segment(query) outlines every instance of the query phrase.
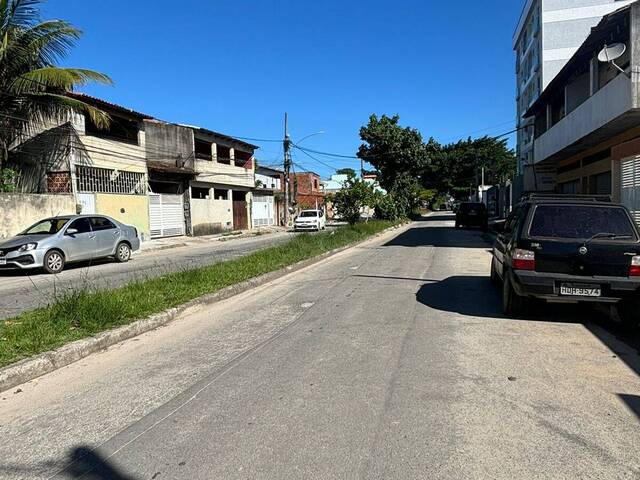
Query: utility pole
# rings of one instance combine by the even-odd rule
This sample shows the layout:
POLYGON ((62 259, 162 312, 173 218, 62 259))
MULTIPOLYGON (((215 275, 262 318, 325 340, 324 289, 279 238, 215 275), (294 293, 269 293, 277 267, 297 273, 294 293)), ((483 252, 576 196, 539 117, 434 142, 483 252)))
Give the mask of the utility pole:
POLYGON ((290 147, 291 143, 288 131, 288 116, 285 111, 284 122, 284 138, 283 142, 284 160, 284 185, 285 189, 284 192, 285 214, 285 227, 289 227, 290 215, 289 209, 290 207, 290 170, 291 166, 290 147))
POLYGON ((361 157, 360 161, 361 165, 361 179, 364 179, 364 161, 361 157))

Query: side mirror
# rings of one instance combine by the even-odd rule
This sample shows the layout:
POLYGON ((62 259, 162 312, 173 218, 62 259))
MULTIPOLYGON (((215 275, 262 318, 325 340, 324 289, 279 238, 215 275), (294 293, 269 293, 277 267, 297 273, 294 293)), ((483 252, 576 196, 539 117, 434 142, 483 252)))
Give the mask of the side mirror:
POLYGON ((68 228, 65 233, 65 235, 73 236, 74 235, 78 233, 78 230, 74 228, 68 228))

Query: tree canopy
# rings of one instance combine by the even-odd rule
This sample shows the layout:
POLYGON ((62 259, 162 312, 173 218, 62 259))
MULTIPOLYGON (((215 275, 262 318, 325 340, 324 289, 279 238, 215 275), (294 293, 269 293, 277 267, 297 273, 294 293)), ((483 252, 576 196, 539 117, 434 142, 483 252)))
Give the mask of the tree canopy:
POLYGON ((68 97, 64 94, 90 82, 110 84, 111 80, 107 75, 87 69, 57 67, 57 63, 66 57, 81 35, 80 31, 64 20, 53 20, 41 21, 38 9, 43 0, 0 0, 0 96, 0 171, 7 160, 9 146, 29 129, 41 127, 47 121, 65 119, 71 111, 85 111, 97 126, 107 126, 110 120, 107 114, 77 99, 68 97))

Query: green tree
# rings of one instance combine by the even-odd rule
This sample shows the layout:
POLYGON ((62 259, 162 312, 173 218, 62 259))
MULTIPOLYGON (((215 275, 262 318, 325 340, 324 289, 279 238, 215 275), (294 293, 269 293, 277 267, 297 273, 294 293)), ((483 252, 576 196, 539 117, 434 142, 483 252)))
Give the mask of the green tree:
POLYGON ((416 177, 421 173, 428 162, 427 151, 422 139, 420 132, 415 129, 407 127, 403 128, 399 124, 399 116, 390 117, 383 115, 379 118, 375 115, 371 115, 368 124, 360 129, 360 137, 363 142, 359 148, 357 156, 374 166, 379 173, 379 181, 381 186, 388 191, 392 190, 399 176, 407 175, 416 177))
POLYGON ((59 20, 41 21, 38 9, 43 0, 0 0, 0 86, 0 172, 5 168, 10 145, 31 129, 41 128, 44 122, 67 119, 70 112, 86 112, 98 127, 106 127, 110 120, 107 114, 79 100, 65 96, 66 92, 73 91, 76 87, 92 82, 111 84, 110 78, 104 74, 85 69, 57 67, 57 63, 67 55, 81 35, 80 31, 65 21, 59 20))
POLYGON ((354 169, 350 168, 342 168, 336 170, 336 174, 343 175, 353 176, 355 177, 356 176, 356 172, 354 169))
POLYGON ((373 186, 355 177, 355 175, 350 175, 343 185, 342 189, 335 193, 332 198, 334 209, 341 218, 347 221, 351 224, 357 223, 360 218, 361 212, 364 207, 374 207, 377 196, 373 186))

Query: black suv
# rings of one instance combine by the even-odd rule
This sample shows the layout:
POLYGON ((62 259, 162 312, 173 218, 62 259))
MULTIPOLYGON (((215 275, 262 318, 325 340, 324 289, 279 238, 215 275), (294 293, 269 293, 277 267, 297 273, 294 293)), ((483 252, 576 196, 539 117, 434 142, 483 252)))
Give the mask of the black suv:
POLYGON ((462 202, 459 206, 456 211, 455 228, 460 228, 461 226, 472 227, 479 227, 486 231, 488 228, 488 212, 486 206, 480 202, 462 202))
POLYGON ((592 302, 616 304, 621 319, 627 323, 636 324, 640 305, 640 235, 632 216, 624 206, 608 202, 608 197, 588 196, 530 195, 524 197, 508 218, 494 245, 490 276, 495 282, 502 281, 503 310, 508 315, 519 315, 525 312, 529 299, 535 299, 565 303, 592 302))

